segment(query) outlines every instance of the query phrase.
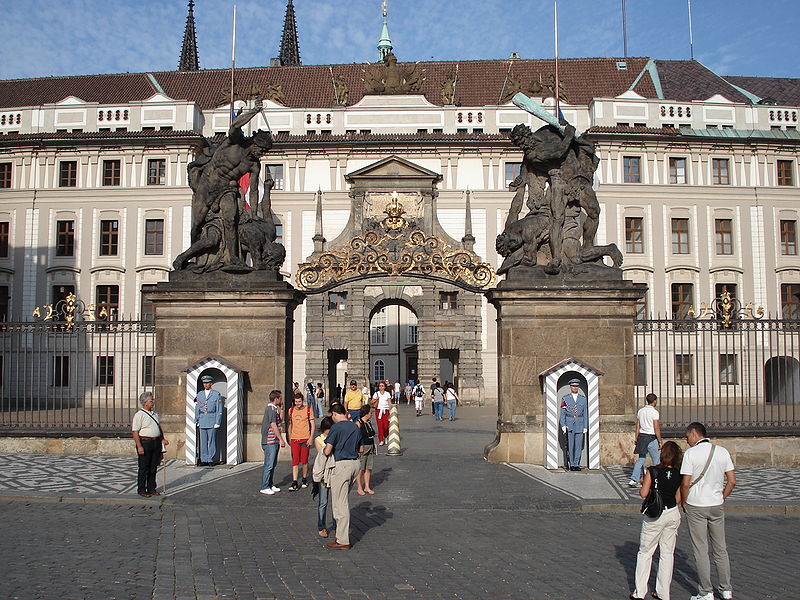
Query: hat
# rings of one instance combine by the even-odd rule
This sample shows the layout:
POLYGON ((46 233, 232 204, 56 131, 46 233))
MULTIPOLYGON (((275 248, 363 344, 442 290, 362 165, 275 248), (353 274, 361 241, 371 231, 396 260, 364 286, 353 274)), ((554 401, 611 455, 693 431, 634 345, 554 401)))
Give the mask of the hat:
POLYGON ((581 381, 577 378, 573 378, 567 383, 570 385, 580 385, 581 381))
POLYGON ((350 380, 350 385, 357 385, 357 381, 355 379, 351 379, 353 380, 350 380))
POLYGON ((213 377, 209 375, 205 375, 201 377, 201 383, 212 383, 213 381, 213 377))

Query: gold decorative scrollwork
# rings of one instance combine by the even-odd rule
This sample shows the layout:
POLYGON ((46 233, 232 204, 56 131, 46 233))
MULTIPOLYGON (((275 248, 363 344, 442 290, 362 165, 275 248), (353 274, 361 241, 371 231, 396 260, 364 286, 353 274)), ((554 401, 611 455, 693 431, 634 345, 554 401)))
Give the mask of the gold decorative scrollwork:
POLYGON ((754 320, 763 318, 765 312, 763 307, 754 308, 754 304, 750 301, 742 307, 741 302, 731 295, 726 288, 719 297, 714 299, 711 303, 701 303, 700 309, 697 313, 692 307, 687 312, 690 319, 713 319, 718 320, 720 328, 731 328, 736 320, 749 319, 754 320))
POLYGON ((77 299, 74 293, 70 293, 63 299, 54 304, 49 304, 40 306, 36 306, 32 312, 33 317, 44 321, 59 320, 63 320, 67 329, 73 329, 77 316, 85 319, 91 321, 96 317, 102 320, 108 319, 109 314, 105 306, 101 307, 100 311, 96 313, 96 305, 93 304, 87 305, 82 301, 77 299))
POLYGON ((417 229, 407 232, 388 228, 386 233, 368 229, 362 236, 354 236, 343 250, 321 252, 312 262, 300 265, 295 278, 298 288, 305 290, 322 291, 346 280, 383 275, 399 276, 403 275, 426 276, 450 280, 456 285, 477 291, 492 286, 495 280, 495 272, 491 265, 480 261, 478 256, 469 250, 455 247, 443 240, 417 229))

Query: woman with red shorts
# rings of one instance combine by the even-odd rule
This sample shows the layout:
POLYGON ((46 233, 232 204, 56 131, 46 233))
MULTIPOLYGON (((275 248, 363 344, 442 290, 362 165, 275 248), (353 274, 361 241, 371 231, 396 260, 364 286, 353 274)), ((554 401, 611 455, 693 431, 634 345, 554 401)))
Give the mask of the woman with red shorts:
POLYGON ((309 450, 312 443, 315 426, 315 422, 310 407, 304 405, 304 400, 302 392, 295 392, 293 400, 293 406, 289 409, 288 429, 292 461, 292 475, 293 481, 288 490, 294 491, 308 486, 308 466, 309 450), (300 464, 302 467, 302 481, 298 486, 298 473, 300 464))
POLYGON ((382 381, 378 383, 378 389, 373 396, 370 404, 376 411, 376 418, 378 429, 379 445, 384 445, 389 432, 389 413, 391 405, 391 394, 387 389, 386 383, 382 381))

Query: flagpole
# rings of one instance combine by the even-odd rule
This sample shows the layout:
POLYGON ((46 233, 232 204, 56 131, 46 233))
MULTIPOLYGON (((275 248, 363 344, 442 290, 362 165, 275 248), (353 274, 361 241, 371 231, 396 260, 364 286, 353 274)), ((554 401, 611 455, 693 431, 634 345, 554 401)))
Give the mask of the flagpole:
POLYGON ((558 48, 558 21, 557 0, 554 0, 554 46, 555 82, 555 115, 557 119, 558 117, 560 109, 559 102, 560 91, 559 80, 559 74, 558 59, 559 55, 558 48))
POLYGON ((692 19, 691 0, 688 0, 688 10, 689 30, 690 52, 690 60, 693 60, 693 40, 692 19))
POLYGON ((234 84, 235 62, 236 32, 236 6, 234 3, 233 8, 232 40, 231 76, 230 81, 230 88, 231 120, 234 118, 234 84))

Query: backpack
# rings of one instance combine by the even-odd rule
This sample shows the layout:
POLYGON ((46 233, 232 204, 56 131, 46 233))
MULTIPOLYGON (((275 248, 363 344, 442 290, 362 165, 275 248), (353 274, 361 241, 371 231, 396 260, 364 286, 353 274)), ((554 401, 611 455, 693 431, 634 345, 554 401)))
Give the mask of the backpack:
POLYGON ((421 385, 418 384, 415 388, 415 396, 420 397, 424 396, 424 391, 421 385))

